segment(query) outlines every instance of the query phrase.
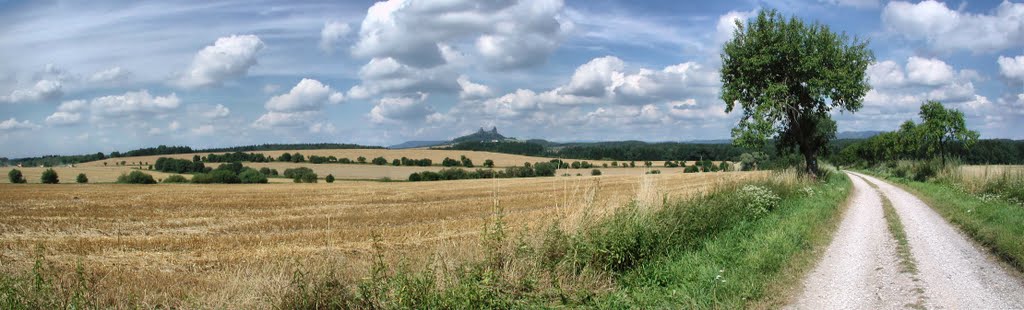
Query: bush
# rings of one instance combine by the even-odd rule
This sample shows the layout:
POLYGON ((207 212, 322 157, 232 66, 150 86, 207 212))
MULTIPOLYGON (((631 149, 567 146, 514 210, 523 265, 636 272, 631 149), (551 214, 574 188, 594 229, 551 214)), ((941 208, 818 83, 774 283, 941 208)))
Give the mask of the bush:
POLYGON ((181 175, 179 175, 175 174, 175 175, 168 176, 168 177, 162 180, 162 183, 188 183, 189 181, 188 179, 181 175))
POLYGON ((224 170, 219 169, 208 173, 197 174, 193 176, 192 183, 208 184, 212 183, 233 184, 240 183, 241 181, 238 175, 233 172, 234 171, 223 169, 224 170))
POLYGON ((238 174, 242 172, 245 168, 240 162, 231 162, 233 163, 228 163, 219 165, 216 170, 226 170, 230 171, 235 174, 238 174))
POLYGON ((371 162, 372 164, 377 165, 387 165, 388 163, 386 159, 382 157, 375 157, 371 162))
POLYGON ((314 173, 312 169, 305 167, 300 167, 298 168, 290 168, 285 170, 283 174, 284 177, 294 179, 304 174, 313 173, 314 173))
POLYGON ((494 167, 494 163, 493 160, 489 159, 486 159, 483 164, 483 166, 488 168, 492 168, 494 167))
POLYGON ((139 171, 132 171, 131 173, 125 174, 120 175, 117 179, 117 183, 128 184, 153 184, 157 183, 154 178, 150 175, 139 171))
POLYGON ((56 171, 52 169, 48 169, 44 171, 43 172, 41 176, 41 183, 48 184, 55 184, 59 183, 59 179, 58 175, 56 171))
POLYGON ((318 178, 317 174, 311 172, 302 175, 298 178, 297 179, 301 181, 303 183, 317 183, 318 178))
POLYGON ((171 173, 196 173, 205 171, 205 166, 202 162, 179 159, 160 157, 156 161, 152 168, 152 170, 171 173))
POLYGON ((263 174, 258 171, 251 168, 245 168, 242 172, 237 175, 241 183, 254 184, 258 184, 256 183, 263 184, 268 183, 267 176, 263 174))
POLYGON ((646 174, 661 174, 661 171, 659 170, 649 170, 651 171, 647 171, 646 174))
POLYGON ((83 173, 81 173, 77 176, 76 181, 78 183, 80 183, 85 184, 83 183, 88 183, 88 177, 83 173))
POLYGON ((325 181, 328 183, 333 183, 335 180, 334 176, 332 174, 328 174, 325 178, 325 181))
POLYGON ((362 156, 360 156, 357 158, 357 162, 361 164, 365 164, 366 162, 366 158, 362 156))
POLYGON ((22 183, 26 183, 26 180, 25 180, 21 171, 17 169, 12 169, 8 174, 9 179, 11 183, 16 183, 14 184, 22 183))
POLYGON ((460 159, 461 161, 462 166, 469 168, 475 167, 472 161, 467 157, 464 155, 462 155, 460 159))
POLYGON ((695 173, 700 172, 700 168, 699 170, 698 166, 695 165, 693 166, 686 166, 684 170, 684 173, 695 173))
POLYGON ((422 181, 422 177, 421 177, 420 173, 413 173, 409 176, 408 180, 414 182, 422 181))
POLYGON ((447 167, 453 167, 461 165, 461 162, 458 161, 447 157, 445 157, 442 162, 442 166, 447 167))
POLYGON ((598 176, 602 175, 602 172, 598 169, 594 169, 591 171, 591 175, 594 176, 598 176))

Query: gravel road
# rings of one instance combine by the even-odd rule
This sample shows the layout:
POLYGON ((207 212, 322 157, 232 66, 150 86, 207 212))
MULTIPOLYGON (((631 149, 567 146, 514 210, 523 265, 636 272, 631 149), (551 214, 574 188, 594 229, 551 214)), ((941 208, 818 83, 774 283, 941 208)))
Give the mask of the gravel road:
POLYGON ((941 216, 912 194, 878 179, 857 173, 847 172, 853 184, 854 195, 833 240, 822 259, 804 282, 804 291, 789 308, 804 309, 883 309, 906 308, 948 309, 1024 309, 1024 280, 988 254, 947 222, 941 216), (894 239, 889 232, 885 222, 880 193, 889 199, 903 224, 913 258, 917 265, 917 273, 900 272, 894 239), (877 185, 879 189, 872 188, 868 182, 877 185))

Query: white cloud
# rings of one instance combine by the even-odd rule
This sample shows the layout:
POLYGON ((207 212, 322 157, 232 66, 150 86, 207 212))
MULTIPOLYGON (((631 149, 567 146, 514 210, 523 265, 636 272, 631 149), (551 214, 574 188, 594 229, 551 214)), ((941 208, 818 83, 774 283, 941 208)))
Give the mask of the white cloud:
POLYGON ((337 44, 342 39, 352 31, 348 24, 343 22, 332 21, 324 24, 324 26, 321 31, 319 46, 321 50, 329 53, 333 53, 337 44))
POLYGON ((178 131, 176 130, 180 129, 181 125, 176 119, 168 124, 168 130, 173 132, 174 131, 178 131))
POLYGON ((51 100, 59 98, 63 96, 62 85, 61 81, 49 80, 39 80, 31 88, 14 90, 7 96, 0 96, 0 102, 19 103, 51 100))
POLYGON ((1005 77, 1024 81, 1024 55, 1021 56, 1009 57, 1000 56, 997 61, 1000 69, 1000 73, 1005 77))
POLYGON ((953 81, 954 77, 954 72, 951 66, 938 59, 932 58, 924 58, 913 56, 908 59, 906 67, 907 71, 907 77, 910 82, 933 86, 947 84, 953 81))
POLYGON ((569 95, 588 97, 606 97, 612 94, 617 83, 623 81, 623 74, 624 62, 619 58, 612 56, 606 56, 593 59, 587 63, 580 66, 576 69, 568 84, 560 89, 558 93, 569 95))
POLYGON ((429 106, 424 103, 427 97, 426 93, 417 98, 411 97, 387 97, 379 99, 369 114, 370 120, 376 123, 381 123, 393 121, 414 121, 425 120, 427 116, 435 113, 432 107, 429 106))
POLYGON ((76 124, 80 123, 82 118, 80 113, 73 113, 69 112, 57 111, 52 114, 45 119, 46 124, 53 126, 63 126, 76 124))
POLYGON ((402 64, 393 58, 373 58, 358 71, 363 83, 351 87, 346 95, 355 99, 366 99, 377 95, 406 96, 422 92, 445 91, 459 90, 460 86, 457 81, 458 73, 450 66, 439 66, 431 68, 418 68, 402 64))
POLYGON ((125 79, 131 76, 131 73, 125 70, 118 66, 119 67, 114 67, 104 70, 93 73, 89 78, 89 82, 100 83, 112 82, 125 79))
POLYGON ((277 112, 271 111, 262 115, 254 122, 253 126, 259 128, 288 127, 296 127, 305 126, 313 123, 320 115, 320 111, 285 112, 277 112))
POLYGON ((352 48, 353 54, 359 57, 374 58, 395 58, 398 62, 416 67, 427 68, 446 64, 441 46, 468 39, 474 41, 478 53, 485 60, 484 65, 495 68, 516 68, 539 64, 561 43, 567 22, 559 20, 563 5, 561 1, 531 0, 484 2, 461 0, 439 2, 429 1, 418 2, 402 0, 390 0, 376 3, 368 9, 360 28, 359 39, 352 48))
POLYGON ((90 103, 91 112, 93 119, 97 120, 127 117, 152 117, 156 114, 161 114, 170 112, 178 108, 180 104, 179 98, 173 93, 166 96, 153 96, 146 90, 141 90, 136 92, 127 92, 122 95, 105 96, 93 99, 90 103))
POLYGON ((5 133, 10 132, 21 130, 29 130, 39 128, 39 126, 27 120, 24 120, 20 122, 15 118, 10 118, 10 119, 0 122, 0 131, 5 133))
POLYGON ((211 109, 201 113, 201 117, 209 119, 217 119, 227 117, 230 113, 230 109, 220 104, 217 105, 211 109))
POLYGON ((757 11, 731 11, 721 16, 720 16, 716 25, 715 39, 717 44, 719 45, 732 39, 736 28, 736 22, 738 21, 741 23, 746 24, 749 19, 757 15, 757 11))
POLYGON ((336 129, 334 125, 330 123, 313 123, 309 128, 309 132, 314 134, 319 133, 335 133, 336 129))
POLYGON ((869 79, 869 83, 875 88, 891 88, 903 86, 906 81, 906 77, 901 67, 895 62, 890 60, 877 62, 869 66, 867 70, 867 74, 869 79))
POLYGON ((254 35, 234 35, 227 37, 221 37, 212 45, 206 47, 198 52, 186 72, 176 81, 177 85, 187 88, 210 86, 217 86, 227 80, 236 78, 246 75, 249 69, 257 63, 257 54, 264 46, 263 40, 254 35))
POLYGON ((344 97, 341 93, 336 91, 316 80, 312 79, 304 78, 291 89, 288 93, 272 97, 265 103, 265 107, 268 111, 277 112, 287 112, 318 111, 327 103, 337 104, 341 102, 344 97))
POLYGON ((461 89, 459 96, 461 100, 474 100, 486 98, 493 95, 493 91, 488 86, 471 82, 467 76, 463 75, 456 79, 461 89))
POLYGON ((936 50, 946 51, 961 49, 977 52, 991 52, 1024 45, 1024 3, 1013 3, 1004 1, 990 14, 976 14, 952 10, 943 3, 931 0, 926 0, 916 4, 900 1, 894 1, 887 4, 882 13, 882 21, 890 31, 896 32, 909 39, 923 41, 936 50))

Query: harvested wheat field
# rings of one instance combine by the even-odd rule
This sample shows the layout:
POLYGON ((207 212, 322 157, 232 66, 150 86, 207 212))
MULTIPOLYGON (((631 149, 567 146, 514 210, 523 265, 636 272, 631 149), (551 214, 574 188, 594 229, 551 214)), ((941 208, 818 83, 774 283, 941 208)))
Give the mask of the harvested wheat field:
POLYGON ((73 271, 79 263, 94 286, 90 289, 106 307, 139 304, 143 306, 259 308, 272 306, 297 270, 321 274, 333 272, 357 278, 363 275, 372 255, 375 236, 385 258, 390 261, 422 262, 429 259, 474 255, 477 235, 499 207, 511 230, 532 232, 557 220, 567 226, 602 215, 636 198, 656 201, 700 193, 719 183, 766 175, 753 172, 645 176, 622 176, 469 180, 408 183, 375 183, 369 187, 365 181, 341 181, 331 184, 191 185, 187 184, 133 185, 103 184, 75 185, 0 184, 0 268, 9 274, 29 272, 36 261, 66 278, 75 275, 73 271))
POLYGON ((986 181, 1007 176, 1011 177, 1024 175, 1024 165, 965 165, 960 167, 961 176, 968 180, 979 181, 986 181))

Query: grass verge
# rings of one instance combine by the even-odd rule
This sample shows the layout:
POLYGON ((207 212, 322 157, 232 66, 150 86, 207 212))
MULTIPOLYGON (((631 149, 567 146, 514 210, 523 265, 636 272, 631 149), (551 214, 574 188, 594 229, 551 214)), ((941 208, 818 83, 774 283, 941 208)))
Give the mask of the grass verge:
POLYGON ((345 280, 296 278, 279 308, 536 308, 559 307, 622 308, 718 308, 777 307, 786 302, 788 291, 816 261, 818 255, 808 255, 828 244, 850 189, 850 182, 844 175, 836 174, 823 183, 779 179, 726 185, 703 196, 670 203, 655 209, 634 203, 609 217, 575 231, 563 231, 556 224, 543 233, 540 241, 532 243, 526 238, 514 238, 506 234, 500 217, 485 229, 481 242, 484 254, 478 259, 464 262, 432 264, 418 271, 411 270, 407 265, 391 266, 378 261, 368 277, 347 285, 345 280))

